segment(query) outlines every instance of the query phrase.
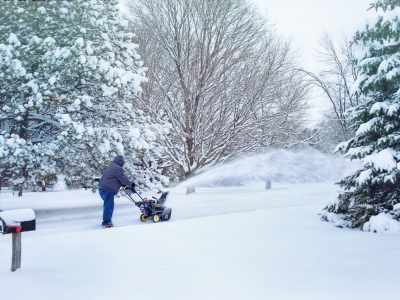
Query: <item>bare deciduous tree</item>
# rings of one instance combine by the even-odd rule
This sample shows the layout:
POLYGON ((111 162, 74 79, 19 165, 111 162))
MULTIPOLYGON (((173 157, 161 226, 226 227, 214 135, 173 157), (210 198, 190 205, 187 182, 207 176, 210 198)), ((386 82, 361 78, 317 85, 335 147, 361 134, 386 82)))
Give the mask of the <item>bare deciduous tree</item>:
POLYGON ((254 7, 244 0, 171 0, 167 1, 149 0, 130 0, 125 3, 131 14, 127 17, 134 25, 149 80, 143 87, 140 109, 144 110, 159 122, 168 121, 172 126, 170 134, 164 141, 168 149, 169 163, 179 166, 182 177, 189 177, 200 168, 209 167, 225 160, 238 152, 249 152, 261 147, 265 148, 284 145, 288 140, 287 132, 295 132, 296 127, 300 127, 302 113, 306 109, 305 100, 306 88, 299 73, 294 70, 296 66, 296 55, 291 49, 290 42, 281 40, 254 7))
MULTIPOLYGON (((325 113, 325 117, 329 117, 334 124, 330 127, 339 127, 341 132, 340 139, 345 140, 349 139, 353 134, 351 127, 346 118, 345 113, 347 109, 358 105, 365 100, 357 93, 353 94, 351 91, 351 85, 358 79, 358 71, 355 64, 355 59, 354 55, 355 47, 344 34, 337 43, 331 34, 324 32, 319 40, 321 49, 319 52, 320 61, 324 66, 323 71, 318 75, 309 71, 303 70, 309 77, 312 84, 322 90, 324 94, 329 100, 331 104, 331 109, 325 113)), ((324 128, 326 125, 326 120, 323 120, 324 128)))

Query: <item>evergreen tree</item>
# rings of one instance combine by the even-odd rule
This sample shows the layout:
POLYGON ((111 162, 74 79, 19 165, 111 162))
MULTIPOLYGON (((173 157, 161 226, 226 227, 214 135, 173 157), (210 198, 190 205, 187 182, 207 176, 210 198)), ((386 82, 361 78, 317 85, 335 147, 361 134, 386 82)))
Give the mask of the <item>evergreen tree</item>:
POLYGON ((382 10, 384 14, 378 17, 375 22, 367 24, 363 31, 357 31, 353 41, 361 47, 357 57, 357 63, 362 75, 353 87, 353 93, 362 93, 368 97, 368 101, 348 111, 356 132, 355 137, 344 143, 339 144, 335 150, 352 159, 363 159, 363 168, 351 175, 342 179, 338 184, 346 190, 339 195, 336 203, 330 203, 326 208, 325 219, 329 219, 329 213, 337 214, 341 220, 335 224, 340 227, 362 228, 368 231, 370 218, 382 213, 389 218, 400 219, 400 211, 393 206, 400 202, 400 75, 400 1, 375 1, 374 8, 382 10))
POLYGON ((142 63, 136 50, 137 45, 132 42, 133 35, 126 30, 127 24, 118 17, 117 0, 108 1, 92 0, 75 0, 71 1, 7 1, 0 6, 0 15, 4 16, 0 28, 0 75, 2 82, 0 93, 0 148, 1 164, 12 185, 21 189, 38 182, 40 178, 48 177, 58 171, 65 175, 67 183, 77 182, 81 185, 90 186, 92 176, 100 174, 116 154, 125 154, 128 170, 139 170, 146 175, 138 185, 149 188, 160 188, 160 181, 167 182, 156 168, 147 168, 140 156, 152 160, 159 150, 155 150, 155 141, 162 136, 166 129, 151 123, 149 118, 141 112, 132 110, 132 102, 141 90, 140 83, 146 80, 142 63))

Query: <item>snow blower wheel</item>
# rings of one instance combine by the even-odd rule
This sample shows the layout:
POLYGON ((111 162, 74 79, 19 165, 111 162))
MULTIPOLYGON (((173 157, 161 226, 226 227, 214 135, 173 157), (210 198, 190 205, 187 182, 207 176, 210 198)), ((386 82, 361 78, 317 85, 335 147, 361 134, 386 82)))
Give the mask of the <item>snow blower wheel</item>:
POLYGON ((140 219, 142 222, 146 222, 147 220, 146 216, 143 214, 141 214, 140 219))
POLYGON ((157 223, 157 221, 158 223, 160 219, 159 215, 155 214, 153 217, 153 222, 157 223))

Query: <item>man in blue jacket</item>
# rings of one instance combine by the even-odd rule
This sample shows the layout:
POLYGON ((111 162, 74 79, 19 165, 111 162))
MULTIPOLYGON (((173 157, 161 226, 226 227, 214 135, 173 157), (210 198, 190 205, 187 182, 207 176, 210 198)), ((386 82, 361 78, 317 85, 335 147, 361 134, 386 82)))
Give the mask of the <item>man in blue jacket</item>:
POLYGON ((114 160, 106 169, 102 175, 100 179, 98 187, 99 189, 99 193, 104 202, 103 209, 103 220, 102 224, 103 228, 109 228, 113 227, 112 218, 114 207, 114 197, 119 191, 122 185, 131 186, 134 190, 135 184, 126 177, 122 167, 125 163, 123 156, 117 155, 114 160))

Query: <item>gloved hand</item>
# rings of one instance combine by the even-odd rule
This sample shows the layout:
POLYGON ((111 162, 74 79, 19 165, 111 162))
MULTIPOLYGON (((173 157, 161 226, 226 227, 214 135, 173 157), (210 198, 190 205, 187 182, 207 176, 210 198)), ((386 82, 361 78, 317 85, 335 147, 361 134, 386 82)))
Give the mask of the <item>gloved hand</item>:
POLYGON ((134 182, 133 181, 131 187, 134 192, 135 190, 135 186, 136 186, 134 182))

